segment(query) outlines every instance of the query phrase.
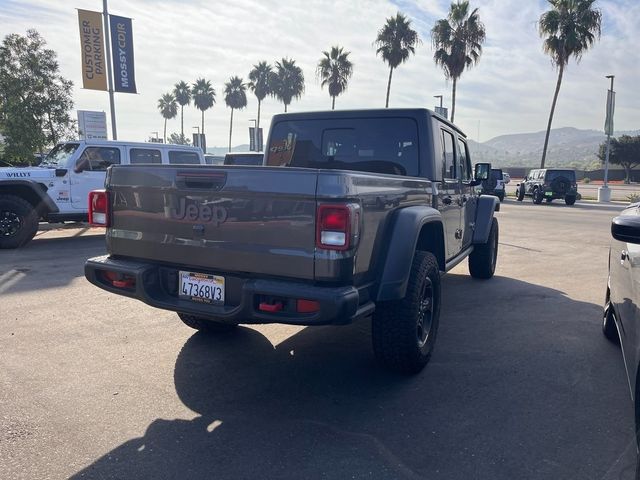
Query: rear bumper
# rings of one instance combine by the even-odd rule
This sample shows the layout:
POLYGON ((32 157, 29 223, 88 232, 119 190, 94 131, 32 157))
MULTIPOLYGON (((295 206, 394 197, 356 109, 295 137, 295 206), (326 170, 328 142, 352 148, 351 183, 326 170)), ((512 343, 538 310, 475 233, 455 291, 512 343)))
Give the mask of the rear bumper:
POLYGON ((223 305, 202 304, 178 297, 178 268, 102 256, 89 259, 85 264, 85 276, 89 282, 109 292, 137 299, 153 307, 209 318, 218 321, 233 324, 256 324, 279 323, 297 325, 314 325, 345 324, 372 313, 374 309, 373 302, 367 302, 361 305, 359 292, 354 286, 338 287, 321 287, 297 282, 261 279, 237 276, 225 275, 227 304, 223 305), (311 313, 299 313, 294 311, 264 312, 258 309, 259 300, 265 297, 312 300, 319 302, 319 311, 311 313), (102 275, 106 271, 121 273, 135 278, 135 286, 116 288, 102 275))

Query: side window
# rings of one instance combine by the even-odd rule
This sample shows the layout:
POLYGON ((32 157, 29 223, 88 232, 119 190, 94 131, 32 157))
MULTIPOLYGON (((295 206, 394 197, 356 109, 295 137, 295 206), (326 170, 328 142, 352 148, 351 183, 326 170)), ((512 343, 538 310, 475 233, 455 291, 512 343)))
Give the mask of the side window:
POLYGON ((460 178, 464 181, 470 181, 472 178, 472 170, 470 162, 470 157, 468 153, 468 148, 466 142, 462 138, 458 138, 459 154, 460 178))
POLYGON ((453 179, 457 178, 456 173, 455 157, 454 146, 454 138, 452 134, 448 131, 442 130, 443 142, 443 179, 453 179))
POLYGON ((200 164, 200 160, 197 153, 188 151, 169 150, 169 164, 200 164))
POLYGON ((130 164, 162 164, 161 154, 160 150, 141 148, 132 148, 130 151, 130 164))
POLYGON ((79 170, 104 171, 110 166, 116 164, 120 164, 120 151, 118 148, 108 147, 86 147, 76 164, 76 169, 79 170))

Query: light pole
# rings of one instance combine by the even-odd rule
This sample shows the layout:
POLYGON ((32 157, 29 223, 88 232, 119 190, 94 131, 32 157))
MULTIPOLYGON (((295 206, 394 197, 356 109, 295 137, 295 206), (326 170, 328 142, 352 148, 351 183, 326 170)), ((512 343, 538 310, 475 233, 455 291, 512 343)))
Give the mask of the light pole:
POLYGON ((249 119, 248 121, 254 123, 253 148, 250 148, 250 151, 258 151, 257 145, 258 143, 257 121, 257 120, 258 119, 249 119))
POLYGON ((611 136, 613 133, 613 119, 615 104, 615 94, 613 88, 615 75, 608 75, 604 78, 610 79, 610 88, 607 94, 607 105, 605 125, 605 133, 607 134, 607 138, 605 158, 605 169, 603 186, 598 189, 598 202, 610 202, 611 194, 608 184, 608 172, 610 149, 610 144, 611 136))
POLYGON ((442 108, 443 106, 443 95, 434 95, 434 98, 439 98, 440 102, 440 103, 439 107, 442 108))

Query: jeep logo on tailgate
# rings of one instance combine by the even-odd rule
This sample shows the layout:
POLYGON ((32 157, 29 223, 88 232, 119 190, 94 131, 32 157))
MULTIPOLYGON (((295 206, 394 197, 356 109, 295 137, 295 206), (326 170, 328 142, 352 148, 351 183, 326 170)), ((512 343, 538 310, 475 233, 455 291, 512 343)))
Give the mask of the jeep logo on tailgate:
POLYGON ((223 206, 203 204, 196 200, 190 200, 188 203, 185 198, 181 198, 177 210, 174 206, 169 209, 169 214, 172 219, 185 220, 195 222, 210 223, 217 226, 225 222, 228 216, 227 209, 223 206))

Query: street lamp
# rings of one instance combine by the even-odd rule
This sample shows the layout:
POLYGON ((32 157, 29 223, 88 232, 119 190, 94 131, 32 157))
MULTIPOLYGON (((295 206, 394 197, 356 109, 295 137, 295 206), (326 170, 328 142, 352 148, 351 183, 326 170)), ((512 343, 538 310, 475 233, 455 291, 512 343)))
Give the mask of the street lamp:
POLYGON ((615 75, 608 75, 604 77, 610 80, 610 88, 607 94, 606 121, 605 119, 605 132, 607 136, 605 159, 605 169, 603 186, 598 189, 598 202, 610 202, 611 194, 608 184, 608 172, 610 149, 610 144, 611 136, 613 133, 613 119, 615 103, 615 93, 613 89, 615 75))
POLYGON ((439 98, 440 102, 440 103, 439 107, 442 108, 443 106, 443 95, 434 95, 434 98, 439 98))

